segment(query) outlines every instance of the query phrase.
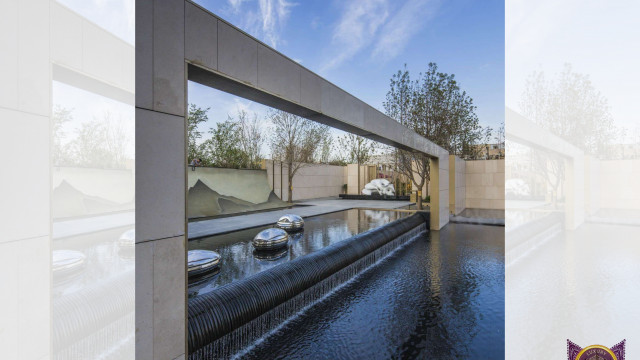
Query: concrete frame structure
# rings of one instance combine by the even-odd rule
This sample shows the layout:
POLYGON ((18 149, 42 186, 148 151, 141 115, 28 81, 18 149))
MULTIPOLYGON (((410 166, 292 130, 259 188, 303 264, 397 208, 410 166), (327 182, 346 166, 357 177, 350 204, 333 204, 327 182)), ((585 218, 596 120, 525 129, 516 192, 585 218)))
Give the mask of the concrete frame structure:
POLYGON ((449 155, 449 167, 450 171, 449 182, 449 210, 451 215, 458 215, 466 208, 466 164, 464 160, 454 155, 449 155))
MULTIPOLYGON (((4 169, 21 169, 20 176, 4 176, 2 199, 6 212, 0 213, 4 235, 0 242, 0 276, 4 296, 0 296, 0 316, 2 323, 0 334, 0 359, 36 359, 53 358, 52 334, 54 301, 59 295, 52 293, 52 245, 55 226, 52 220, 55 208, 52 201, 53 193, 51 117, 54 80, 103 97, 134 105, 134 51, 132 46, 69 8, 53 0, 22 1, 4 1, 0 6, 0 27, 3 33, 0 43, 4 52, 0 58, 0 118, 3 122, 0 134, 0 152, 4 169), (29 166, 24 166, 24 158, 29 158, 29 166)), ((64 341, 77 340, 71 334, 64 341)))
POLYGON ((506 134, 509 141, 525 145, 535 149, 550 152, 558 155, 564 159, 565 163, 565 169, 566 197, 564 213, 565 219, 565 229, 570 230, 574 230, 584 223, 585 217, 585 181, 584 177, 585 161, 585 156, 583 151, 573 145, 535 124, 530 120, 510 109, 506 108, 506 134))
POLYGON ((431 157, 432 200, 431 229, 438 230, 448 222, 449 168, 448 152, 293 61, 190 1, 180 0, 136 1, 136 285, 136 358, 141 359, 177 359, 186 357, 186 243, 187 239, 186 200, 186 143, 187 79, 393 146, 426 154, 431 157))

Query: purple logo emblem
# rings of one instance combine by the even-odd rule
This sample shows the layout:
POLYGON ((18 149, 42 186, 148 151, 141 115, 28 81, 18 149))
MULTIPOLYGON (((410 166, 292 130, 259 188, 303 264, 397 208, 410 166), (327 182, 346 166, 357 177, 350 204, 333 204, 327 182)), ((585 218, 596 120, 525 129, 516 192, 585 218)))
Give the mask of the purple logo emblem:
POLYGON ((576 344, 567 339, 567 350, 568 360, 625 360, 625 344, 626 340, 622 340, 621 342, 610 348, 600 345, 593 345, 582 348, 576 344))

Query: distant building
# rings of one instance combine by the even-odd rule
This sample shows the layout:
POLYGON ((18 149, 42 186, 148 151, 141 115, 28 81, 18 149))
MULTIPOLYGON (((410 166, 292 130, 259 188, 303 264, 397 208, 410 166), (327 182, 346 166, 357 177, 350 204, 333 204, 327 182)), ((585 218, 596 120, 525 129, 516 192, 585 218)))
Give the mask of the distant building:
POLYGON ((503 142, 498 144, 479 144, 473 146, 475 156, 469 156, 465 157, 465 160, 469 160, 492 159, 505 159, 505 146, 503 142))
POLYGON ((637 144, 610 144, 606 145, 604 153, 600 154, 602 158, 609 159, 640 159, 640 144, 636 143, 637 144))

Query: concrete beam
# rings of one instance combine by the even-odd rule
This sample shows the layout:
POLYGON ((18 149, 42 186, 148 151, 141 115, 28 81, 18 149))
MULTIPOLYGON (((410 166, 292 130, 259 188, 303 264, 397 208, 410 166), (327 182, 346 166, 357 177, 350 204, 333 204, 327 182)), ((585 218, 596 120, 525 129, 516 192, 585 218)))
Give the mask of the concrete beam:
MULTIPOLYGON (((124 101, 129 104, 134 101, 127 99, 132 97, 135 89, 134 70, 134 63, 135 50, 133 45, 121 39, 54 0, 51 4, 52 17, 51 32, 51 61, 59 70, 66 70, 64 74, 71 77, 82 75, 83 82, 102 83, 102 87, 108 86, 119 92, 128 94, 128 98, 124 101)), ((118 96, 116 100, 123 101, 118 96)), ((75 86, 78 82, 70 84, 75 86)), ((102 95, 102 91, 97 93, 102 95)))
POLYGON ((506 125, 505 132, 508 140, 517 143, 523 144, 534 149, 553 153, 562 157, 565 162, 565 184, 564 189, 566 193, 566 197, 564 213, 565 217, 565 228, 569 230, 573 230, 580 226, 584 221, 585 217, 585 185, 584 178, 585 156, 583 151, 565 140, 538 126, 528 119, 507 107, 506 112, 506 125))

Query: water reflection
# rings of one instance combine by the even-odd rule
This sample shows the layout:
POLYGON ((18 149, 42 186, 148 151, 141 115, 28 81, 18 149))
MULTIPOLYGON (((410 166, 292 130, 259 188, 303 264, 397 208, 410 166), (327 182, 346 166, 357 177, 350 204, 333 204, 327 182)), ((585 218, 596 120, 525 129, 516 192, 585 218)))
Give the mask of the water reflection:
POLYGON ((66 255, 64 259, 77 259, 80 254, 84 261, 79 271, 67 271, 59 277, 54 269, 51 289, 53 302, 52 317, 53 359, 77 358, 80 353, 82 358, 96 358, 115 359, 132 358, 134 347, 134 315, 133 302, 135 291, 135 250, 132 244, 123 243, 122 237, 131 227, 118 227, 111 229, 90 233, 85 233, 54 239, 52 246, 55 261, 56 254, 66 255))
POLYGON ((274 359, 287 358, 355 358, 372 359, 405 358, 449 359, 460 358, 504 358, 504 230, 499 227, 459 224, 449 224, 440 231, 420 237, 389 257, 378 266, 356 278, 350 283, 289 322, 247 352, 246 358, 274 359))
POLYGON ((251 241, 254 235, 270 226, 249 229, 190 241, 188 245, 189 250, 200 249, 217 251, 221 256, 220 273, 209 281, 190 284, 188 291, 190 297, 209 292, 217 287, 251 275, 313 252, 357 234, 380 226, 406 216, 411 213, 391 211, 378 211, 353 209, 306 218, 304 232, 290 234, 289 245, 283 251, 255 254, 251 241))

